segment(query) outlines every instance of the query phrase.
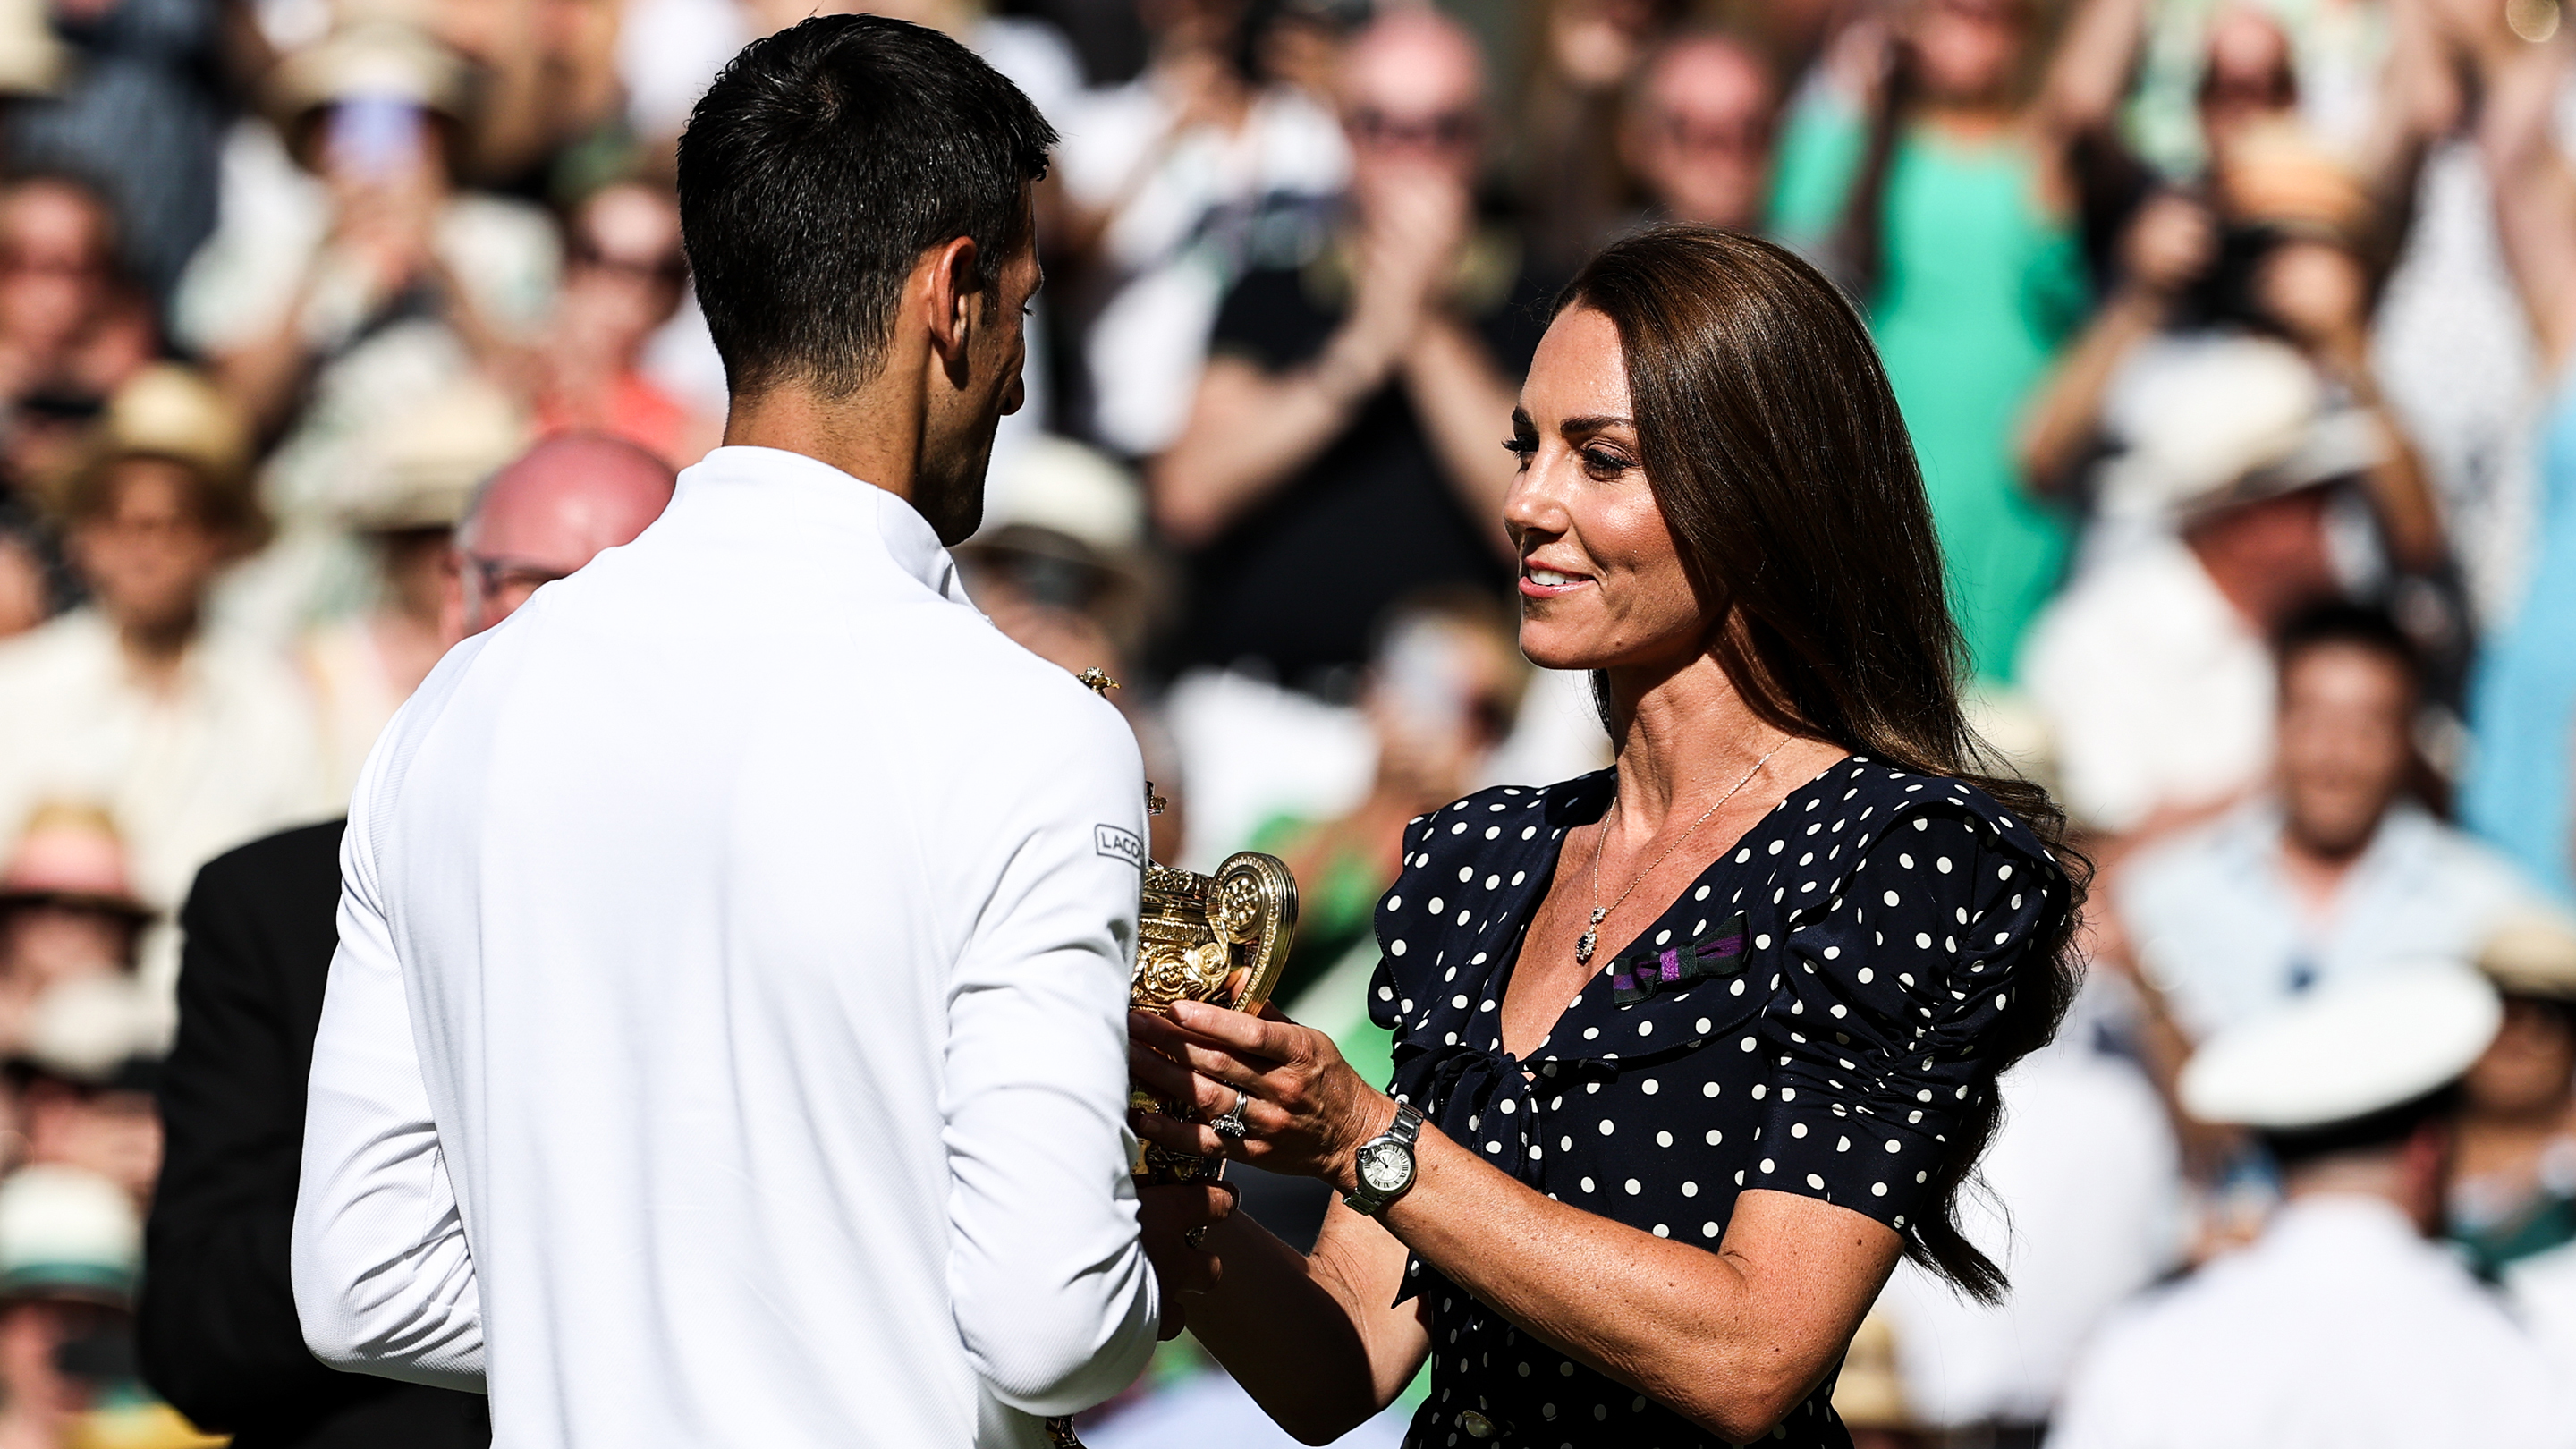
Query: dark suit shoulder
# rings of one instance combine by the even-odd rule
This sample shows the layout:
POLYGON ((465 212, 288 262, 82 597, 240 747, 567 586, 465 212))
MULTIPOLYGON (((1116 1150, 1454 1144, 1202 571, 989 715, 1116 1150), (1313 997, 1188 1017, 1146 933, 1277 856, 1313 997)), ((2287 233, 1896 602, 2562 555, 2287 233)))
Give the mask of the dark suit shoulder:
POLYGON ((339 849, 347 820, 336 819, 273 834, 237 847, 213 859, 201 868, 188 898, 192 908, 202 897, 219 896, 228 900, 276 900, 292 909, 325 890, 336 900, 339 887, 339 849))

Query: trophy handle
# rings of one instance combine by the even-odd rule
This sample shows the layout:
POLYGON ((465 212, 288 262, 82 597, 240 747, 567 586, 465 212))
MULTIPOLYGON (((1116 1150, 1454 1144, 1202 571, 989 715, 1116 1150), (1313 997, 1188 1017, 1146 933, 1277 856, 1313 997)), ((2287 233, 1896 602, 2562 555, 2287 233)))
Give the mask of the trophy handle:
POLYGON ((1293 944, 1299 909, 1297 882, 1283 861, 1266 853, 1247 851, 1228 857, 1217 869, 1209 895, 1211 924, 1245 946, 1248 979, 1233 1003, 1236 1009, 1257 1014, 1270 999, 1293 944))

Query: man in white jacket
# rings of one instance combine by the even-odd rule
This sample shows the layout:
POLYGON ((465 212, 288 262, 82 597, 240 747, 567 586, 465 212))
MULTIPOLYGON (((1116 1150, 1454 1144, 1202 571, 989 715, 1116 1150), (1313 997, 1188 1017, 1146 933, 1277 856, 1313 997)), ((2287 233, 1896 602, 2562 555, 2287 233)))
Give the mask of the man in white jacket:
POLYGON ((1144 1218, 1127 1174, 1125 1004, 1145 826, 1138 750, 1114 710, 996 633, 966 602, 945 549, 974 530, 996 418, 1020 403, 1021 311, 1038 282, 1028 200, 1053 134, 1009 82, 937 33, 870 16, 815 19, 749 46, 701 102, 680 149, 680 188, 689 257, 733 395, 725 446, 687 473, 660 521, 448 655, 378 744, 359 783, 344 846, 341 936, 314 1061, 292 1271, 308 1344, 335 1366, 489 1392, 499 1446, 1038 1445, 1041 1419, 1097 1404, 1133 1380, 1182 1289, 1214 1273, 1187 1235, 1226 1211, 1222 1189, 1149 1189, 1144 1218))

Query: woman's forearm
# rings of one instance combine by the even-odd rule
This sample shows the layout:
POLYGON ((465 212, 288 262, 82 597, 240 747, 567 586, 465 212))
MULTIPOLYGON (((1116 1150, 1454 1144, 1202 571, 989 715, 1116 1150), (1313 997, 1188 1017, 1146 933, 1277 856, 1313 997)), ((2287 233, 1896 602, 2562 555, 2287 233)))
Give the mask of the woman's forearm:
POLYGON ((2062 492, 2100 429, 2101 403, 2120 365, 2138 344, 2152 335, 2163 319, 2163 302, 2151 295, 2133 288, 2116 296, 2061 359, 2027 412, 2018 447, 2020 467, 2030 487, 2043 496, 2062 492))
POLYGON ((1247 1216, 1237 1214, 1211 1233, 1208 1245, 1224 1265, 1215 1291, 1188 1299, 1188 1328, 1274 1420, 1304 1443, 1328 1443, 1385 1407, 1418 1370, 1428 1339, 1409 1311, 1392 1309, 1393 1283, 1371 1296, 1363 1296, 1378 1277, 1400 1281, 1403 1251, 1374 1226, 1336 1208, 1335 1217, 1350 1216, 1361 1230, 1375 1234, 1393 1256, 1393 1273, 1375 1271, 1333 1240, 1348 1236, 1348 1226, 1329 1222, 1313 1256, 1302 1255, 1247 1216))
POLYGON ((1428 1127, 1417 1150, 1417 1184, 1384 1214, 1387 1228, 1432 1266, 1525 1331, 1737 1443, 1758 1438, 1801 1402, 1828 1369, 1892 1266, 1901 1244, 1893 1231, 1849 1210, 1781 1193, 1743 1193, 1717 1251, 1659 1237, 1542 1196, 1428 1127), (1850 1305, 1845 1311, 1814 1312, 1819 1303, 1850 1305))
POLYGON ((1470 517, 1488 519, 1487 540, 1503 555, 1517 560, 1517 551, 1501 524, 1505 499, 1516 473, 1516 460, 1501 446, 1510 432, 1515 387, 1497 372, 1480 339, 1456 321, 1443 317, 1427 321, 1407 352, 1403 373, 1409 396, 1437 460, 1470 517))
POLYGON ((1155 519, 1168 537, 1185 548, 1204 544, 1318 456, 1349 426, 1363 401, 1384 382, 1391 364, 1388 347, 1374 336, 1346 327, 1311 367, 1275 376, 1230 358, 1210 360, 1192 414, 1180 438, 1156 461, 1149 476, 1155 519))

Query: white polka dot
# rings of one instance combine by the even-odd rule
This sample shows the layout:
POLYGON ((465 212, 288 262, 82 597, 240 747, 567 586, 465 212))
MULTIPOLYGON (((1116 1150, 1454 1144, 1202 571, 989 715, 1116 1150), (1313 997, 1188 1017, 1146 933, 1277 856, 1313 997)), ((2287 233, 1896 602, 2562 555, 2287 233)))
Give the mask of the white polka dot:
POLYGON ((1756 1038, 1749 1036, 1742 1039, 1740 1043, 1740 1049, 1745 1052, 1751 1052, 1757 1049, 1757 1042, 1756 1038))
POLYGON ((1887 1139, 1884 1144, 1884 1149, 1887 1153, 1894 1154, 1901 1151, 1901 1145, 1896 1139, 1887 1139))
POLYGON ((1709 1098, 1717 1097, 1720 1093, 1720 1084, 1715 1081, 1711 1081, 1703 1084, 1703 1096, 1709 1098))
POLYGON ((1389 895, 1385 907, 1390 910, 1401 910, 1403 901, 1401 895, 1389 895))
POLYGON ((1659 946, 1668 943, 1672 934, 1669 928, 1658 932, 1654 943, 1659 946))
POLYGON ((1650 1020, 1641 1020, 1638 1024, 1638 1034, 1642 1036, 1651 1035, 1654 1023, 1650 1020))
POLYGON ((1772 1173, 1775 1169, 1775 1162, 1768 1157, 1760 1161, 1758 1165, 1760 1171, 1766 1174, 1772 1173))
POLYGON ((1869 984, 1874 978, 1874 973, 1872 969, 1867 967, 1861 967, 1856 974, 1857 981, 1862 984, 1869 984))
POLYGON ((1807 1135, 1807 1126, 1803 1123, 1793 1123, 1791 1129, 1791 1136, 1802 1139, 1807 1135))
POLYGON ((1770 935, 1766 933, 1756 936, 1754 944, 1757 949, 1769 949, 1772 939, 1770 935))
POLYGON ((1431 914, 1437 915, 1445 911, 1445 899, 1435 896, 1429 900, 1427 908, 1431 914))
POLYGON ((1483 883, 1483 887, 1488 890, 1492 890, 1498 888, 1502 881, 1498 874, 1489 874, 1483 883))
POLYGON ((1825 1185, 1823 1179, 1817 1174, 1811 1173, 1806 1176, 1805 1181, 1810 1188, 1821 1190, 1825 1185))
POLYGON ((1720 1231, 1720 1225, 1713 1221, 1705 1221, 1701 1229, 1703 1237, 1710 1238, 1717 1237, 1720 1231))
POLYGON ((1484 838, 1489 840, 1497 838, 1501 832, 1501 828, 1497 826, 1489 826, 1483 833, 1484 838))
POLYGON ((1595 1191, 1595 1180, 1588 1175, 1580 1179, 1580 1189, 1585 1193, 1589 1194, 1595 1191))
POLYGON ((1821 952, 1823 959, 1830 960, 1837 960, 1841 952, 1840 946, 1828 946, 1821 952))
POLYGON ((1657 1131, 1656 1138, 1658 1146, 1668 1148, 1674 1143, 1670 1131, 1657 1131))
POLYGON ((1604 1118, 1599 1121, 1598 1126, 1599 1133, 1604 1136, 1614 1135, 1615 1124, 1612 1119, 1604 1118))
POLYGON ((1464 822, 1458 822, 1452 824, 1452 834, 1464 834, 1467 828, 1464 822))
POLYGON ((1641 1091, 1647 1095, 1655 1095, 1659 1090, 1659 1083, 1656 1079, 1648 1078, 1641 1085, 1641 1091))
POLYGON ((1389 943, 1388 950, 1390 955, 1398 957, 1404 956, 1408 949, 1408 943, 1400 938, 1389 943))
POLYGON ((1670 1238, 1670 1232, 1667 1225, 1659 1223, 1652 1226, 1652 1233, 1659 1238, 1670 1238))
POLYGON ((1642 1190, 1642 1186, 1639 1180, 1634 1178, 1628 1178, 1623 1184, 1625 1191, 1630 1195, 1638 1195, 1642 1190))
POLYGON ((1883 892, 1883 900, 1885 905, 1892 907, 1899 905, 1900 899, 1897 893, 1893 891, 1883 892))
POLYGON ((1768 854, 1775 855, 1781 854, 1785 847, 1785 841, 1775 840, 1768 846, 1768 854))
POLYGON ((1886 1195, 1887 1185, 1882 1182, 1872 1184, 1872 1195, 1882 1197, 1886 1195))
POLYGON ((1599 1035, 1599 1028, 1595 1027, 1587 1027, 1583 1034, 1585 1040, 1591 1040, 1596 1039, 1599 1035))
POLYGON ((1464 994, 1453 995, 1451 1004, 1454 1008, 1463 1009, 1469 1005, 1468 999, 1464 994))
POLYGON ((1915 868, 1915 863, 1910 854, 1900 852, 1898 859, 1899 863, 1903 868, 1910 869, 1915 868))
POLYGON ((1915 943, 1918 948, 1929 949, 1931 945, 1931 938, 1927 932, 1918 932, 1915 937, 1915 943))
POLYGON ((2008 863, 1999 866, 1998 875, 1999 880, 2009 880, 2012 873, 2012 866, 2008 863))
POLYGON ((1944 874, 1951 873, 1953 868, 1951 858, 1944 856, 1936 858, 1935 864, 1938 871, 1944 874))
POLYGON ((1380 986, 1377 990, 1378 1000, 1394 1000, 1393 988, 1386 986, 1380 986))
POLYGON ((1704 1134, 1704 1140, 1707 1145, 1714 1146, 1721 1145, 1723 1140, 1722 1131, 1715 1129, 1711 1129, 1704 1134))

